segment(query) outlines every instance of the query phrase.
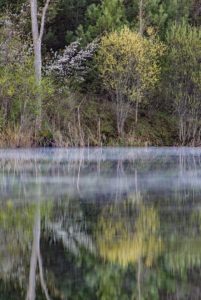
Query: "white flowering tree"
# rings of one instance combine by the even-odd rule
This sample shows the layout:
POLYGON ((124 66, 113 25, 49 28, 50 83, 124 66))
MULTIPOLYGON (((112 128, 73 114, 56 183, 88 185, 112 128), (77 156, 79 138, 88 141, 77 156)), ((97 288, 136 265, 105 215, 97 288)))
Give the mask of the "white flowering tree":
POLYGON ((81 47, 81 41, 77 40, 68 46, 66 46, 64 50, 60 53, 57 52, 53 53, 52 59, 47 63, 46 68, 46 72, 48 75, 53 74, 61 78, 67 78, 74 77, 76 80, 81 81, 83 80, 89 69, 89 63, 92 59, 98 46, 97 40, 93 41, 84 48, 81 47))

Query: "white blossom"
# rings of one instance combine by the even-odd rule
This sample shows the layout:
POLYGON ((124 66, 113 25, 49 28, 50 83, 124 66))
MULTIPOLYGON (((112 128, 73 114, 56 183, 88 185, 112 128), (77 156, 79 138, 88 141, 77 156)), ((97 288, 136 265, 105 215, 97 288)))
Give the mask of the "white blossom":
POLYGON ((68 46, 66 46, 62 53, 54 52, 52 54, 52 59, 50 60, 46 66, 46 73, 49 74, 54 74, 57 76, 67 78, 74 76, 81 81, 88 71, 90 67, 86 64, 93 58, 98 45, 97 40, 94 41, 89 44, 84 48, 81 47, 81 43, 80 40, 79 40, 72 43, 68 46))

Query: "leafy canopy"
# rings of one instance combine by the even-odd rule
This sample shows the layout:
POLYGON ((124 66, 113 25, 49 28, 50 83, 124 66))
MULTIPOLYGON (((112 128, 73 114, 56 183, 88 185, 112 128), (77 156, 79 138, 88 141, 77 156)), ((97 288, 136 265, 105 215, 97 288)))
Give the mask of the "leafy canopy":
POLYGON ((161 56, 164 54, 165 46, 160 42, 153 38, 148 39, 141 36, 135 31, 131 31, 128 27, 124 27, 120 32, 115 31, 103 37, 100 44, 100 47, 97 59, 100 73, 104 84, 107 89, 114 92, 120 90, 130 101, 139 101, 139 96, 143 96, 144 92, 148 89, 155 87, 159 80, 161 71, 160 60, 161 56))

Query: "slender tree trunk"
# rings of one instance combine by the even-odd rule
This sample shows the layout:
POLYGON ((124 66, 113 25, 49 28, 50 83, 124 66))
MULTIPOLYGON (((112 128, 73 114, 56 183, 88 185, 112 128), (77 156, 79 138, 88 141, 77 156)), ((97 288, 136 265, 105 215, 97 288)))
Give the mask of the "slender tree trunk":
POLYGON ((42 103, 40 87, 41 83, 42 75, 42 54, 41 50, 42 44, 42 39, 44 32, 45 18, 50 1, 51 0, 46 0, 45 6, 44 6, 41 19, 41 24, 39 29, 38 20, 38 9, 37 0, 30 0, 31 12, 32 33, 34 50, 34 59, 35 77, 36 85, 38 86, 37 105, 36 126, 36 130, 40 130, 41 126, 42 116, 42 103))
POLYGON ((33 237, 32 250, 30 262, 29 279, 28 288, 27 293, 26 300, 35 300, 36 298, 36 284, 37 264, 39 271, 39 275, 41 286, 46 298, 46 300, 51 300, 49 295, 48 292, 44 277, 42 258, 40 250, 41 228, 41 194, 42 196, 41 189, 41 183, 37 182, 38 178, 38 171, 36 168, 36 183, 37 195, 36 202, 37 200, 36 206, 35 219, 33 231, 33 237))
POLYGON ((98 122, 98 131, 97 129, 98 133, 98 143, 100 147, 102 147, 101 136, 101 121, 99 117, 98 122))
POLYGON ((42 117, 42 105, 41 88, 41 81, 42 77, 41 73, 42 67, 42 61, 41 46, 41 42, 39 39, 38 41, 35 48, 35 75, 36 83, 38 87, 37 102, 37 107, 36 124, 36 130, 40 130, 41 129, 42 117))
POLYGON ((137 125, 138 121, 138 100, 136 101, 135 114, 135 122, 137 125))
POLYGON ((37 17, 38 11, 37 4, 37 0, 30 0, 31 8, 31 14, 32 28, 32 32, 34 51, 34 59, 35 79, 38 90, 37 97, 37 104, 36 125, 35 123, 36 131, 41 129, 41 115, 42 114, 41 107, 41 96, 40 92, 41 78, 42 63, 41 46, 41 41, 39 35, 38 19, 37 17))
POLYGON ((30 0, 31 6, 31 16, 32 28, 32 32, 34 51, 34 59, 35 75, 35 79, 38 85, 41 81, 42 58, 41 53, 41 40, 39 34, 38 18, 37 17, 38 11, 37 4, 37 0, 30 0))
POLYGON ((41 83, 42 76, 41 72, 42 68, 42 59, 41 46, 41 42, 39 39, 34 47, 35 59, 34 58, 35 74, 35 78, 38 85, 42 84, 41 83))
POLYGON ((144 0, 139 0, 139 32, 141 36, 143 35, 144 31, 144 25, 143 12, 144 0))
POLYGON ((40 247, 40 222, 41 224, 40 217, 40 205, 38 202, 35 218, 35 222, 33 232, 33 238, 32 251, 30 263, 29 282, 29 283, 26 300, 35 300, 36 296, 36 276, 37 266, 38 254, 38 250, 40 247))

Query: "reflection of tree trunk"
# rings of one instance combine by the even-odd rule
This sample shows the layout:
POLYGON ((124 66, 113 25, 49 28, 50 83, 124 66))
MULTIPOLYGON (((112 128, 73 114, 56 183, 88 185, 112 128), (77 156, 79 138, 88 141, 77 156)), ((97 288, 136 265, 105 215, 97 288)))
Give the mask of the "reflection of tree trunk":
POLYGON ((47 300, 51 300, 50 299, 46 285, 44 278, 43 270, 42 259, 40 251, 40 247, 39 246, 38 258, 39 270, 40 278, 41 286, 43 290, 47 300))
POLYGON ((35 298, 36 277, 37 261, 38 257, 38 253, 40 246, 40 206, 38 202, 35 218, 35 222, 33 232, 33 238, 32 251, 30 263, 29 283, 26 300, 34 300, 35 298))
POLYGON ((78 193, 80 193, 80 174, 83 161, 84 153, 83 154, 83 149, 81 149, 80 152, 79 163, 77 177, 77 183, 76 181, 77 189, 78 193))
POLYGON ((141 300, 141 260, 139 257, 138 262, 138 268, 137 279, 138 293, 138 300, 141 300))
POLYGON ((136 197, 138 194, 138 176, 137 169, 135 169, 135 187, 136 197))
POLYGON ((99 147, 102 147, 101 134, 101 121, 99 116, 98 123, 98 127, 97 131, 98 135, 98 141, 99 147))
POLYGON ((117 165, 116 176, 116 201, 120 200, 122 196, 124 187, 125 187, 126 184, 127 186, 127 183, 125 174, 123 161, 122 159, 118 159, 117 165))
POLYGON ((36 298, 36 281, 37 263, 38 263, 40 279, 41 286, 47 300, 50 300, 44 278, 43 272, 42 259, 40 251, 40 247, 41 227, 41 203, 40 205, 41 197, 41 182, 39 182, 38 175, 42 173, 38 170, 36 165, 35 167, 36 177, 37 199, 35 218, 34 226, 33 231, 33 237, 32 250, 30 262, 30 266, 29 279, 28 289, 27 293, 26 300, 35 300, 36 298))

